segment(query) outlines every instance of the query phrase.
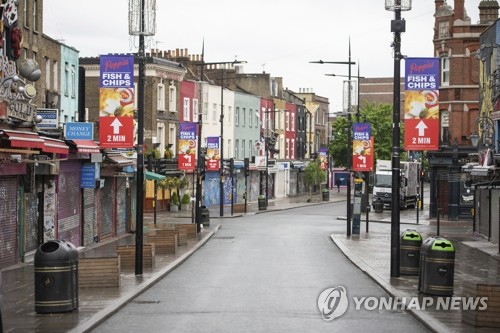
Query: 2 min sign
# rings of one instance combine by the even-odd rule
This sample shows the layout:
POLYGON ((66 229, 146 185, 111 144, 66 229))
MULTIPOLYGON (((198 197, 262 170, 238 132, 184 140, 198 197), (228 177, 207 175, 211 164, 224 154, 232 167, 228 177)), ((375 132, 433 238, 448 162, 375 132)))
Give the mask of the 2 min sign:
POLYGON ((133 133, 133 117, 117 117, 109 116, 107 117, 100 117, 99 126, 99 132, 100 146, 103 148, 132 148, 134 144, 133 133))

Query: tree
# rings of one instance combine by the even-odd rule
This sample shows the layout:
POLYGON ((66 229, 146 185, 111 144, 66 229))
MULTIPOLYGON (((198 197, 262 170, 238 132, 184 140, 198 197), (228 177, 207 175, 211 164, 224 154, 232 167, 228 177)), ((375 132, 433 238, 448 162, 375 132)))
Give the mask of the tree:
POLYGON ((304 180, 306 185, 309 186, 309 190, 310 198, 309 200, 312 200, 312 190, 313 186, 319 185, 323 182, 324 182, 326 177, 326 173, 325 170, 321 169, 320 161, 316 160, 311 162, 307 165, 307 166, 304 171, 304 180))
MULTIPOLYGON (((358 117, 360 122, 371 123, 371 134, 374 138, 375 152, 374 160, 381 159, 390 160, 392 152, 392 105, 388 104, 365 104, 360 110, 359 117, 355 115, 352 116, 352 123, 357 122, 358 117)), ((335 166, 347 167, 347 158, 351 158, 353 152, 347 152, 348 124, 346 117, 337 117, 332 124, 332 139, 329 148, 329 152, 335 162, 335 166)), ((404 137, 404 127, 402 122, 400 122, 401 135, 400 136, 401 140, 400 145, 402 148, 404 137)))

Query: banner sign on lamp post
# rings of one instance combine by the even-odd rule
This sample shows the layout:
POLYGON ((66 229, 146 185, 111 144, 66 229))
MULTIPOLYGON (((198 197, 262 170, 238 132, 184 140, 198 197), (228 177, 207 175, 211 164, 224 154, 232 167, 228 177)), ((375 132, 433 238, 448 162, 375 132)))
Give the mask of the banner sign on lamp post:
POLYGON ((352 163, 352 167, 353 171, 372 171, 374 163, 374 156, 373 137, 371 137, 371 127, 369 123, 354 123, 353 126, 353 140, 352 163))
POLYGON ((414 150, 426 151, 439 149, 439 77, 440 67, 438 58, 405 58, 405 93, 404 116, 405 136, 404 145, 406 150, 414 150))

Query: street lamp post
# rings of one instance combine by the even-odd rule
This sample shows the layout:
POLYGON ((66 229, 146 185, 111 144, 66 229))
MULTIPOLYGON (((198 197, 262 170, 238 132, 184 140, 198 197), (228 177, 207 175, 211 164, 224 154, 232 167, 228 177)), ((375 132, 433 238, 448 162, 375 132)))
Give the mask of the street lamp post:
POLYGON ((138 119, 137 152, 137 183, 136 198, 137 202, 136 215, 136 242, 135 265, 135 275, 142 275, 143 243, 143 209, 144 193, 143 189, 144 177, 144 95, 145 69, 145 44, 144 37, 154 35, 156 27, 155 16, 156 4, 156 0, 129 0, 129 35, 139 36, 139 43, 138 56, 139 60, 138 83, 138 111, 137 115, 138 119))
POLYGON ((391 221, 391 264, 390 273, 391 277, 400 277, 400 245, 399 241, 400 235, 400 196, 399 192, 400 176, 400 62, 402 58, 401 49, 401 33, 405 31, 405 21, 401 19, 401 11, 406 11, 411 10, 411 0, 385 0, 385 10, 395 11, 395 19, 391 21, 391 30, 394 34, 394 42, 393 40, 394 54, 393 111, 393 130, 392 167, 392 186, 391 190, 392 196, 391 221))
MULTIPOLYGON (((351 207, 351 182, 350 184, 351 176, 351 165, 352 161, 350 157, 350 152, 352 152, 352 147, 351 124, 352 122, 350 109, 351 107, 351 95, 349 90, 348 97, 348 112, 347 116, 348 124, 348 131, 347 162, 348 175, 347 180, 347 226, 346 224, 347 232, 347 237, 351 236, 351 214, 352 216, 351 207)), ((312 61, 309 63, 322 64, 341 64, 348 65, 348 72, 349 88, 351 81, 351 65, 357 64, 351 61, 351 51, 350 40, 349 42, 349 57, 347 62, 341 62, 321 61, 323 60, 316 61, 312 61)))
POLYGON ((224 215, 224 165, 223 167, 224 156, 223 129, 224 125, 224 74, 225 66, 228 65, 243 64, 247 61, 241 61, 235 60, 228 62, 213 62, 207 63, 203 62, 203 65, 223 65, 221 72, 221 98, 220 121, 220 162, 219 166, 220 178, 220 216, 223 217, 224 215))

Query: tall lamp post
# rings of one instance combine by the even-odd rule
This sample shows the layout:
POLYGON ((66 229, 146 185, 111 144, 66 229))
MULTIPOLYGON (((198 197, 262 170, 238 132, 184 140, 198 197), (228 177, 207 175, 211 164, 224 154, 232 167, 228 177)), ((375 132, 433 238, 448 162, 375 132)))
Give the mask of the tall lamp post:
MULTIPOLYGON (((351 182, 350 184, 351 176, 351 165, 352 161, 350 157, 350 152, 352 152, 351 122, 352 122, 350 109, 351 107, 351 95, 349 91, 348 96, 348 112, 347 117, 349 130, 348 131, 347 162, 348 175, 347 180, 347 236, 351 236, 351 187, 351 182)), ((316 61, 312 61, 309 63, 322 64, 339 64, 348 65, 348 74, 349 86, 350 88, 351 76, 351 66, 357 63, 351 61, 351 51, 350 40, 349 42, 349 57, 347 62, 343 62, 321 61, 323 60, 316 61)))
POLYGON ((137 202, 136 215, 136 242, 135 265, 135 275, 142 275, 143 243, 143 208, 144 194, 143 190, 144 176, 144 100, 145 62, 145 47, 144 36, 154 36, 156 28, 155 14, 156 6, 156 0, 129 0, 129 34, 135 36, 139 36, 139 43, 138 56, 139 60, 138 83, 138 115, 137 156, 137 179, 136 198, 137 202))
POLYGON ((235 60, 228 62, 217 62, 203 63, 203 65, 223 65, 221 72, 221 97, 220 122, 220 162, 219 166, 220 178, 220 216, 223 217, 224 215, 224 165, 223 167, 224 156, 223 129, 224 125, 224 71, 226 65, 232 65, 248 63, 245 61, 241 61, 235 60))
POLYGON ((402 58, 401 49, 401 33, 405 31, 405 21, 401 19, 401 11, 407 11, 411 10, 411 0, 385 0, 385 8, 386 10, 395 12, 395 19, 391 21, 391 30, 394 34, 394 42, 393 40, 394 54, 393 111, 393 130, 392 167, 392 195, 391 222, 391 250, 390 277, 400 277, 400 245, 399 241, 400 235, 400 208, 399 204, 400 200, 399 196, 400 174, 400 80, 400 62, 402 58))

